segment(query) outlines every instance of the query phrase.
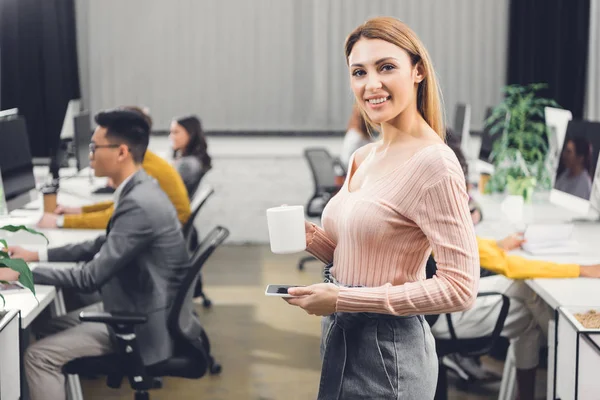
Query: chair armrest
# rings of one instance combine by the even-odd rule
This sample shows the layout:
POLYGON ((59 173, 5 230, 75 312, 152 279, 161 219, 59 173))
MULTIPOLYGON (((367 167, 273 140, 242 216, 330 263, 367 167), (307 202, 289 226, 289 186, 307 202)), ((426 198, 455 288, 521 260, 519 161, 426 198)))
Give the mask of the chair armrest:
POLYGON ((147 390, 153 387, 153 383, 152 378, 148 376, 142 359, 134 326, 147 323, 147 315, 137 313, 103 312, 81 312, 79 316, 80 321, 85 322, 103 323, 109 326, 114 331, 116 339, 115 353, 121 357, 122 368, 117 372, 113 374, 109 374, 107 378, 107 384, 111 387, 118 387, 123 377, 123 373, 127 375, 131 386, 134 390, 147 390))
MULTIPOLYGON (((499 292, 482 292, 477 294, 477 297, 502 296, 502 305, 494 328, 490 336, 494 342, 498 339, 503 328, 504 323, 508 314, 510 302, 509 298, 505 295, 499 292)), ((447 321, 451 340, 457 341, 458 339, 455 332, 450 312, 446 316, 447 321)))
POLYGON ((143 314, 135 313, 120 313, 98 312, 81 312, 79 317, 80 321, 85 322, 91 322, 104 323, 110 325, 136 325, 143 324, 147 322, 147 316, 143 314))

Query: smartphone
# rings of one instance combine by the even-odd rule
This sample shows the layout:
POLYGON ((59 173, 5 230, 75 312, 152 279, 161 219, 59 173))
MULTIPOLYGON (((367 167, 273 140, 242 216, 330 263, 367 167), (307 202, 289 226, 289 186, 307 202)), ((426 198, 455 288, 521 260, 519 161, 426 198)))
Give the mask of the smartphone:
POLYGON ((268 285, 265 291, 265 295, 269 296, 288 297, 294 297, 289 294, 288 293, 288 288, 297 287, 301 287, 303 286, 295 285, 268 285))

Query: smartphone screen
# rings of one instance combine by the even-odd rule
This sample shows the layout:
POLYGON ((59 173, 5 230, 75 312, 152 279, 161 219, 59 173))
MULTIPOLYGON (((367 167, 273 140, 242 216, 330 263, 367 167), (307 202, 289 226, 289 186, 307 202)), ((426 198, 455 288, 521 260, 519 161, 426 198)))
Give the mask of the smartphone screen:
POLYGON ((268 285, 266 289, 265 294, 270 296, 291 297, 288 293, 288 288, 297 287, 301 287, 298 285, 268 285))

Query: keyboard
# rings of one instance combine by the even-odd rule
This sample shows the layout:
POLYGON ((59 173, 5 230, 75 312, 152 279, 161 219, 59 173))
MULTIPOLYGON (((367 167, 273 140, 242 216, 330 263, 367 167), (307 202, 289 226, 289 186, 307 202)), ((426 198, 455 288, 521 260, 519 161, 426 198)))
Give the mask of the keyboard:
POLYGON ((115 189, 111 187, 107 186, 103 187, 101 187, 93 191, 92 190, 92 194, 113 194, 115 191, 115 189))

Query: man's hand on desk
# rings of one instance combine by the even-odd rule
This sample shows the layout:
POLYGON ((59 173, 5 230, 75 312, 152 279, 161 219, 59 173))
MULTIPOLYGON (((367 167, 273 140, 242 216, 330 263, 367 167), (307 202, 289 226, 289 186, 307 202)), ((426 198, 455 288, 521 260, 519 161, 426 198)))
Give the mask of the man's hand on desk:
POLYGON ((595 264, 597 265, 580 266, 580 277, 596 278, 600 278, 600 264, 595 264))
POLYGON ((39 228, 46 229, 53 229, 58 228, 57 222, 57 218, 59 218, 54 214, 48 213, 44 213, 44 214, 40 220, 37 224, 38 229, 39 228))
POLYGON ((11 258, 18 259, 22 259, 26 262, 34 262, 39 261, 39 253, 36 251, 30 251, 26 250, 19 246, 8 246, 8 252, 11 258))
POLYGON ((81 214, 82 212, 82 208, 80 207, 70 207, 59 205, 58 205, 54 213, 58 215, 70 215, 81 214))
POLYGON ((19 273, 9 268, 0 268, 0 281, 6 281, 8 282, 13 281, 17 281, 19 278, 19 273))

